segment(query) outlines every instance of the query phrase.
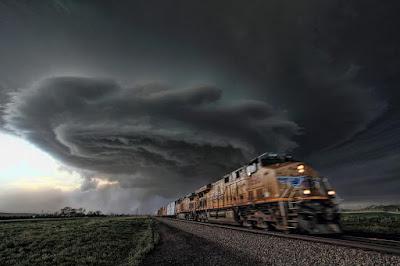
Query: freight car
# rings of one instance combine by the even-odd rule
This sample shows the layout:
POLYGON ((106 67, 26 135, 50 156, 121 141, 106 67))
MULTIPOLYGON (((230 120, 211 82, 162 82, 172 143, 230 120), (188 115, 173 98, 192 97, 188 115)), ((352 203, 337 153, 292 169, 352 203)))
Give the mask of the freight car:
POLYGON ((214 183, 205 185, 193 193, 181 198, 157 211, 157 215, 174 217, 181 219, 255 227, 267 230, 278 230, 288 232, 300 232, 314 234, 324 234, 341 233, 339 222, 338 206, 335 200, 335 192, 330 186, 326 179, 319 177, 316 171, 304 163, 296 161, 290 155, 271 153, 264 153, 214 183))

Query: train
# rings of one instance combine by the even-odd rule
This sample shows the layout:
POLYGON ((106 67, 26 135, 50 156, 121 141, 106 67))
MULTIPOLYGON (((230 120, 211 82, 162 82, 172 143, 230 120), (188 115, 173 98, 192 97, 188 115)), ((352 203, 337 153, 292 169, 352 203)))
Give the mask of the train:
POLYGON ((335 192, 330 185, 327 179, 319 176, 315 169, 303 162, 297 161, 290 155, 267 152, 253 159, 248 163, 226 175, 222 178, 213 183, 205 185, 194 192, 183 197, 161 208, 154 213, 158 216, 172 217, 177 219, 226 224, 280 231, 291 233, 320 234, 342 234, 340 223, 340 214, 335 192))

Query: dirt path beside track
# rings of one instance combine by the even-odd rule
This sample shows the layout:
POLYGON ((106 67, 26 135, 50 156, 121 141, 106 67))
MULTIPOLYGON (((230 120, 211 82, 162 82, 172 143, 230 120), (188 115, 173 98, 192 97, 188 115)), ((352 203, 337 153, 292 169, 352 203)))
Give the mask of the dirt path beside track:
POLYGON ((224 246, 208 241, 207 240, 191 234, 172 227, 164 223, 158 222, 157 227, 161 237, 160 243, 155 248, 145 259, 142 263, 142 265, 220 265, 265 265, 260 261, 255 261, 254 259, 250 259, 245 254, 241 254, 233 251, 224 246))

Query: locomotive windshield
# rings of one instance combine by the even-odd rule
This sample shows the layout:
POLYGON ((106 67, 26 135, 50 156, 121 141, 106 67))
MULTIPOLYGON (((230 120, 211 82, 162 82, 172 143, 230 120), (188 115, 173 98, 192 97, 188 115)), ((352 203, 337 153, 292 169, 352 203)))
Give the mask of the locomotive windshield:
POLYGON ((311 191, 311 195, 318 195, 325 196, 324 182, 323 181, 321 178, 305 178, 307 179, 303 182, 302 187, 310 190, 311 191))

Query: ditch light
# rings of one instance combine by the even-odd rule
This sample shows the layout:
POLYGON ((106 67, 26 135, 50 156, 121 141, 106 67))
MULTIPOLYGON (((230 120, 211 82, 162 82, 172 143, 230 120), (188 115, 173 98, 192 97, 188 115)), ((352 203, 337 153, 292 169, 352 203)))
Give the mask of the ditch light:
POLYGON ((297 166, 297 169, 299 173, 304 173, 305 171, 305 166, 302 164, 301 164, 297 166))

